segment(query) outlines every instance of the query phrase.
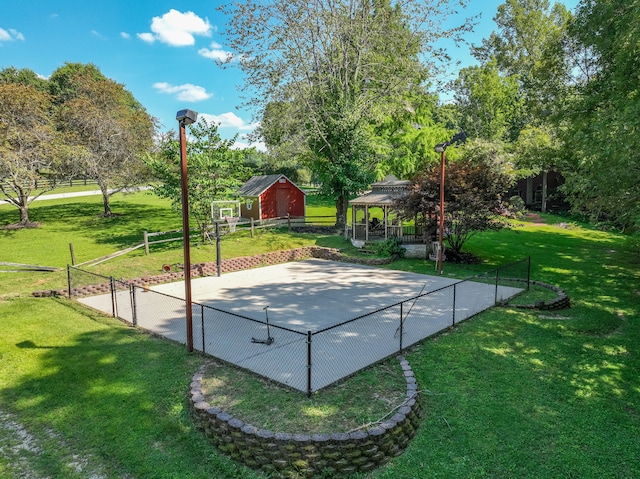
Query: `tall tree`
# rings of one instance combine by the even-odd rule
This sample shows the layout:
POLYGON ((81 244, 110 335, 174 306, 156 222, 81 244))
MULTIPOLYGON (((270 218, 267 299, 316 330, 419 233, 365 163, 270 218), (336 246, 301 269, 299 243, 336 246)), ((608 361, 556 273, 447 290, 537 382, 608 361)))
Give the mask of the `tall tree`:
POLYGON ((491 58, 485 65, 468 67, 461 70, 457 79, 452 84, 454 95, 454 101, 458 108, 459 114, 459 126, 471 137, 481 138, 490 141, 499 140, 515 140, 522 126, 522 117, 523 113, 522 96, 519 89, 517 74, 507 75, 500 74, 495 58, 491 58))
POLYGON ((567 179, 565 190, 569 195, 574 209, 584 213, 595 220, 605 221, 621 228, 640 228, 640 99, 640 5, 640 1, 609 0, 600 2, 580 2, 572 30, 574 39, 590 54, 587 60, 595 67, 579 87, 570 109, 570 120, 564 136, 570 156, 565 175, 567 179))
POLYGON ((71 68, 67 65, 61 68, 65 75, 54 72, 53 78, 58 86, 52 89, 58 92, 58 100, 62 100, 57 112, 60 128, 66 135, 69 142, 77 147, 77 161, 74 166, 83 174, 96 180, 102 192, 104 215, 111 216, 110 197, 113 193, 138 185, 142 180, 146 172, 142 157, 152 146, 155 129, 155 121, 124 86, 97 74, 94 68, 71 68))
POLYGON ((102 73, 96 65, 90 63, 88 64, 67 62, 62 66, 56 69, 49 78, 48 86, 55 103, 58 105, 77 97, 79 95, 77 81, 77 77, 82 76, 88 77, 96 81, 108 80, 102 73))
MULTIPOLYGON (((235 199, 238 188, 251 176, 251 170, 245 166, 245 153, 232 149, 236 139, 225 140, 220 137, 217 125, 202 118, 196 123, 188 126, 190 139, 187 145, 188 155, 188 191, 189 213, 195 220, 204 238, 212 219, 211 215, 212 201, 235 199)), ((181 208, 181 195, 180 146, 175 132, 170 132, 161 139, 157 152, 146 156, 145 162, 159 182, 154 188, 154 192, 161 197, 170 199, 175 210, 181 208)))
POLYGON ((48 92, 49 88, 49 83, 46 79, 39 76, 32 70, 27 68, 22 69, 18 69, 12 66, 2 69, 0 72, 0 83, 12 83, 32 86, 38 90, 44 92, 48 92))
POLYGON ((26 227, 33 226, 29 220, 28 207, 34 199, 55 186, 54 182, 47 181, 47 174, 53 175, 57 156, 62 152, 51 116, 51 99, 48 94, 30 84, 18 83, 0 83, 0 189, 9 203, 17 207, 20 213, 20 226, 26 227), (37 194, 32 194, 39 186, 40 190, 37 194))
POLYGON ((527 117, 526 121, 522 126, 532 122, 538 124, 561 107, 566 91, 566 86, 571 73, 564 49, 568 25, 572 17, 564 5, 555 2, 551 7, 549 0, 508 0, 498 7, 498 12, 494 20, 498 27, 497 31, 491 33, 489 37, 483 40, 482 45, 473 49, 474 56, 486 65, 495 59, 499 72, 505 76, 517 75, 521 94, 524 100, 527 117))
POLYGON ((305 2, 301 0, 243 0, 224 10, 230 15, 229 36, 231 47, 237 54, 238 63, 246 74, 245 90, 260 116, 266 111, 266 105, 276 102, 286 104, 287 124, 300 126, 293 129, 311 153, 312 168, 322 182, 324 190, 336 199, 336 226, 341 227, 345 225, 349 195, 366 187, 375 176, 377 157, 373 126, 405 107, 406 93, 418 90, 428 77, 429 67, 420 60, 435 58, 433 44, 437 39, 455 34, 459 29, 443 30, 443 18, 453 9, 446 0, 429 1, 351 0, 305 2))

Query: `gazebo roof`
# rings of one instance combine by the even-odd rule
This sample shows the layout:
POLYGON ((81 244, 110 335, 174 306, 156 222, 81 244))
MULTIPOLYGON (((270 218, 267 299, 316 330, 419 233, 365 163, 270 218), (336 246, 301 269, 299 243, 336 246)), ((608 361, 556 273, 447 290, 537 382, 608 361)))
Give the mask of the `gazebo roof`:
POLYGON ((405 195, 410 184, 410 180, 398 180, 393 177, 389 177, 382 181, 373 183, 370 191, 350 201, 351 205, 362 206, 390 206, 399 198, 405 195))

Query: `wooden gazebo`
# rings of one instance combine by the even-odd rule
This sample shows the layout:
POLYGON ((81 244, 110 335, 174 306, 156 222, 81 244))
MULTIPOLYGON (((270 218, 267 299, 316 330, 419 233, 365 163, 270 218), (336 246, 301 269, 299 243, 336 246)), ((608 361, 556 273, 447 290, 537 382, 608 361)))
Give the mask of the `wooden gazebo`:
POLYGON ((352 212, 352 240, 357 241, 365 241, 387 239, 393 237, 402 238, 402 223, 397 219, 391 219, 390 214, 395 200, 405 195, 410 184, 410 180, 398 180, 394 177, 388 177, 383 181, 373 183, 370 191, 350 201, 352 212), (375 210, 381 210, 381 214, 375 210))

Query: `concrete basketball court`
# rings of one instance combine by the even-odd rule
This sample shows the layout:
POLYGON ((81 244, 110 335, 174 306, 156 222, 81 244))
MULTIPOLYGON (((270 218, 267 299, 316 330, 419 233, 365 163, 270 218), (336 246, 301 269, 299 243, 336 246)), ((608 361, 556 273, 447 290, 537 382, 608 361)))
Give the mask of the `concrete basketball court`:
MULTIPOLYGON (((454 316, 456 323, 494 305, 496 294, 495 285, 478 282, 461 282, 449 278, 318 259, 310 259, 191 280, 194 348, 302 391, 316 391, 385 357, 399 351, 400 339, 404 348, 451 326, 454 316), (266 339, 268 334, 264 322, 267 311, 274 341, 271 345, 252 343, 251 338, 266 339), (331 327, 363 315, 367 316, 340 326, 331 327), (309 350, 311 350, 311 386, 309 382, 309 350), (417 300, 407 301, 427 292, 434 292, 417 300), (454 287, 445 288, 456 282, 454 311, 454 287), (402 306, 387 307, 406 300, 402 306), (403 335, 398 331, 402 317, 403 335)), ((184 304, 184 281, 151 287, 148 293, 137 287, 135 295, 137 326, 186 344, 186 328, 184 304)), ((112 312, 112 296, 108 294, 79 299, 82 303, 108 313, 112 312)), ((131 322, 133 318, 129 291, 117 292, 118 317, 131 322)), ((520 288, 499 286, 497 292, 498 301, 520 293, 520 288)))

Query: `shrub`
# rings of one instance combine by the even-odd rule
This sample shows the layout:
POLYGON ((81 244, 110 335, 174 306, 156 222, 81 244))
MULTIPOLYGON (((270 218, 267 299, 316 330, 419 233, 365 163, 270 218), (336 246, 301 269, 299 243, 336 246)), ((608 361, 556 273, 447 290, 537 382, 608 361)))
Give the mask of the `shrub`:
POLYGON ((400 241, 396 238, 391 238, 374 244, 374 250, 376 254, 385 257, 390 257, 403 258, 405 254, 406 250, 400 243, 400 241))

